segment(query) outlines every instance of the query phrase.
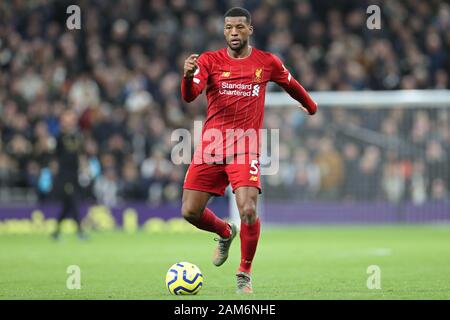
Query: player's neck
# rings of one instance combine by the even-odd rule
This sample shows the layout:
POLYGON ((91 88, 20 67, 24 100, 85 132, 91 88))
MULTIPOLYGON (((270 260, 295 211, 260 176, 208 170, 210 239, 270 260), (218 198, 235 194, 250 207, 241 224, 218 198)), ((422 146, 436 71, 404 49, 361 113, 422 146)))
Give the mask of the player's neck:
POLYGON ((246 58, 250 55, 252 51, 252 47, 249 45, 245 46, 247 47, 242 48, 242 50, 238 51, 231 50, 228 46, 227 50, 228 56, 234 59, 242 59, 246 58))

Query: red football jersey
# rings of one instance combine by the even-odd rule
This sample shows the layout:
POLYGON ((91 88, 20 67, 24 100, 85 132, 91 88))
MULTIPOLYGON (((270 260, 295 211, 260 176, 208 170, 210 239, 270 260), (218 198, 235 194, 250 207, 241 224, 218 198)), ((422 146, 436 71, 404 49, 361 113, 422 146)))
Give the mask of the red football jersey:
POLYGON ((194 87, 193 91, 196 95, 206 89, 206 95, 208 103, 206 120, 203 126, 201 142, 195 152, 194 159, 202 155, 204 160, 205 155, 214 155, 216 160, 221 157, 244 153, 260 154, 260 131, 263 125, 266 86, 269 81, 273 81, 282 86, 287 87, 292 78, 290 73, 284 66, 278 57, 270 53, 252 47, 250 55, 244 58, 231 58, 226 48, 217 51, 202 53, 197 60, 198 66, 190 85, 194 87))

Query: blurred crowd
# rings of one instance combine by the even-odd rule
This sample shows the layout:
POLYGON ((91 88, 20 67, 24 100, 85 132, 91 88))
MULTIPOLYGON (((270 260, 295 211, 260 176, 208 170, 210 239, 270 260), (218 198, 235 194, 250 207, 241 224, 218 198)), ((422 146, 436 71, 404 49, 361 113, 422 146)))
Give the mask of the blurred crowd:
POLYGON ((420 204, 430 201, 449 201, 450 161, 450 110, 437 108, 396 108, 369 110, 338 108, 325 112, 320 112, 307 120, 295 109, 286 109, 283 114, 269 110, 266 117, 269 127, 280 128, 280 174, 266 177, 266 184, 271 192, 265 196, 271 198, 314 200, 379 201, 387 200, 392 203, 410 202, 416 204, 420 204))
MULTIPOLYGON (((66 25, 68 1, 34 0, 0 1, 0 190, 34 189, 42 200, 52 198, 52 180, 58 169, 54 156, 55 138, 59 132, 59 116, 64 109, 71 108, 79 114, 79 128, 85 138, 85 151, 80 156, 81 165, 80 180, 85 196, 110 205, 129 200, 143 200, 153 203, 179 200, 186 167, 173 164, 170 159, 172 131, 177 128, 192 129, 194 120, 205 119, 206 98, 202 97, 187 105, 180 98, 180 77, 184 60, 190 54, 223 47, 223 13, 232 6, 244 6, 251 12, 255 30, 251 45, 276 53, 306 90, 335 90, 448 89, 450 64, 450 6, 446 1, 394 0, 385 1, 335 0, 286 1, 180 0, 79 0, 81 11, 81 30, 68 30, 66 25), (375 3, 381 7, 381 30, 369 30, 366 26, 366 7, 375 3)), ((404 109, 400 107, 381 110, 323 109, 315 116, 306 119, 297 109, 266 109, 266 125, 272 128, 281 128, 280 173, 265 180, 267 196, 330 200, 354 200, 387 199, 393 202, 408 200, 421 203, 430 199, 448 199, 450 140, 450 113, 444 109, 404 109)), ((276 85, 270 85, 269 91, 280 90, 276 85)))

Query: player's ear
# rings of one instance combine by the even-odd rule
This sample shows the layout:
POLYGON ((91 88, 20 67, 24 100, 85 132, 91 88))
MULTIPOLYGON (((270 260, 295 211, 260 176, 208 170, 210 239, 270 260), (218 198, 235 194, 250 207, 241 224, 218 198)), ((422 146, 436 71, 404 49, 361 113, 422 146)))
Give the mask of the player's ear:
POLYGON ((249 35, 251 35, 253 34, 253 29, 254 31, 253 25, 250 25, 249 28, 249 32, 250 30, 249 35))

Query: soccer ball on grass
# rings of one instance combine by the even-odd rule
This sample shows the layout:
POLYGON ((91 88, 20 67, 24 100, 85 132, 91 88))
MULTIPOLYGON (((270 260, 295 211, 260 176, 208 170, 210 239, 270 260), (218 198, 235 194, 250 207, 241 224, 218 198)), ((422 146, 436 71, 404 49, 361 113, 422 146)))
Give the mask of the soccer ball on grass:
POLYGON ((187 262, 180 262, 171 266, 168 271, 166 277, 166 285, 170 293, 176 295, 194 295, 199 292, 203 285, 203 276, 199 268, 195 265, 191 263, 187 262))

